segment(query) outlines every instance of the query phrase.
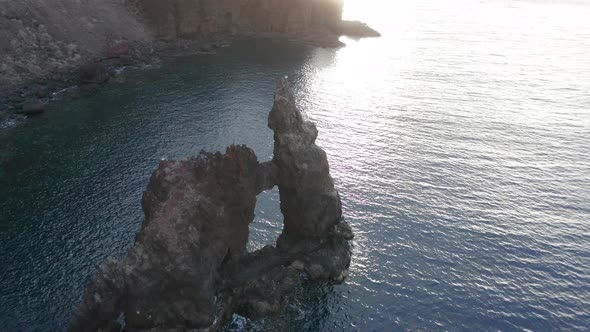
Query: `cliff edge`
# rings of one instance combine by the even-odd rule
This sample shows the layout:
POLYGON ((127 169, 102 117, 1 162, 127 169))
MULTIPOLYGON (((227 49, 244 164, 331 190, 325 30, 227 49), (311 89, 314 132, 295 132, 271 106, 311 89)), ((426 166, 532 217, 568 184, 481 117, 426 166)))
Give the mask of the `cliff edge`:
POLYGON ((59 74, 90 62, 121 55, 129 56, 129 48, 145 46, 148 50, 158 46, 157 41, 173 42, 180 39, 199 40, 209 40, 243 34, 278 33, 300 38, 318 34, 326 46, 337 46, 337 36, 333 33, 341 20, 342 10, 342 0, 275 0, 271 1, 253 0, 121 0, 87 1, 68 0, 56 1, 34 0, 0 0, 0 91, 41 79, 59 79, 59 74), (121 53, 121 43, 125 44, 121 53))
POLYGON ((18 121, 5 121, 16 113, 32 116, 43 112, 45 103, 51 99, 52 93, 75 85, 84 84, 84 91, 92 91, 110 78, 119 67, 150 62, 159 54, 211 52, 213 48, 227 45, 227 41, 235 36, 280 36, 315 46, 336 47, 345 45, 338 40, 341 35, 365 37, 380 34, 360 22, 342 20, 343 0, 116 0, 94 1, 65 0, 57 1, 33 0, 0 0, 0 128, 9 127, 18 121))

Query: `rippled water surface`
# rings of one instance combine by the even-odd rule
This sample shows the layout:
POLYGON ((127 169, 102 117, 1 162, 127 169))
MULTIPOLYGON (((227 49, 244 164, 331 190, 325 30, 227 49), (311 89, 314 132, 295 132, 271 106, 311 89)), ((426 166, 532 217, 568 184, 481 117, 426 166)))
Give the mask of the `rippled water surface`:
MULTIPOLYGON (((181 158, 199 153, 200 149, 219 150, 232 143, 244 143, 255 149, 261 161, 272 158, 272 132, 265 126, 276 79, 289 74, 306 116, 319 126, 319 144, 328 152, 332 172, 344 203, 344 214, 356 232, 350 278, 340 286, 311 284, 300 290, 283 317, 249 322, 237 316, 229 330, 375 331, 406 330, 590 330, 590 18, 590 4, 581 1, 429 0, 394 2, 348 1, 347 14, 369 21, 384 34, 381 39, 344 40, 349 46, 342 49, 307 49, 279 42, 244 41, 221 51, 219 55, 170 59, 157 69, 126 73, 124 83, 111 83, 96 95, 73 101, 54 104, 48 112, 1 137, 0 153, 9 161, 0 168, 0 331, 50 331, 63 329, 98 263, 108 256, 125 254, 142 222, 140 198, 149 176, 160 158, 181 158)), ((281 228, 277 191, 259 195, 256 223, 251 227, 251 249, 273 242, 281 228)))

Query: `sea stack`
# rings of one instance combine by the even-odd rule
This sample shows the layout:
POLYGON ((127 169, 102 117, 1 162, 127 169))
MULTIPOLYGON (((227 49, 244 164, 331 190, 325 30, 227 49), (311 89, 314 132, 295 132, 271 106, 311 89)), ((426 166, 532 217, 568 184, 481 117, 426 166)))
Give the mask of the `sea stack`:
POLYGON ((250 317, 260 317, 279 312, 288 303, 290 291, 307 279, 321 279, 342 282, 346 276, 351 256, 350 241, 353 236, 350 227, 342 220, 340 199, 330 176, 326 153, 314 143, 318 133, 314 124, 303 120, 286 78, 278 83, 273 108, 269 116, 269 127, 274 130, 275 155, 272 161, 260 163, 253 151, 245 146, 230 145, 224 154, 201 152, 198 156, 179 161, 163 161, 152 175, 142 201, 145 220, 133 246, 122 260, 108 259, 91 282, 70 326, 70 331, 99 331, 120 330, 124 325, 125 331, 209 331, 217 329, 235 313, 250 317), (279 186, 284 225, 277 247, 269 246, 251 253, 246 251, 249 232, 248 225, 253 221, 257 193, 279 186))
POLYGON ((313 122, 304 121, 301 113, 298 109, 286 78, 279 81, 275 95, 274 105, 269 115, 268 125, 274 132, 274 141, 273 162, 278 168, 278 185, 280 193, 281 209, 284 216, 284 228, 278 243, 279 247, 289 251, 298 250, 294 244, 301 244, 308 240, 315 240, 323 238, 329 230, 341 220, 341 204, 339 194, 335 189, 333 181, 329 173, 329 167, 326 153, 315 142, 319 132, 313 122))

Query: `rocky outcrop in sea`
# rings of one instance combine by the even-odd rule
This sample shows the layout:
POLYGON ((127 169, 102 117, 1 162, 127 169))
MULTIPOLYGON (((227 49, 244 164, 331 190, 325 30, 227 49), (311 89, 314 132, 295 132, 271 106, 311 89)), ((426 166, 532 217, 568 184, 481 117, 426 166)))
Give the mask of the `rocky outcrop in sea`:
POLYGON ((352 229, 342 220, 340 199, 330 175, 326 153, 315 142, 318 132, 314 124, 303 120, 287 82, 284 78, 278 84, 268 125, 274 132, 274 156, 271 161, 259 162, 254 152, 246 146, 232 145, 223 153, 202 152, 198 156, 179 161, 164 160, 152 175, 142 200, 145 220, 133 246, 124 259, 106 261, 88 286, 84 300, 77 311, 70 327, 70 331, 91 331, 120 330, 123 326, 126 331, 209 331, 217 329, 235 313, 255 318, 280 312, 288 302, 290 292, 305 280, 320 279, 340 283, 346 278, 351 256, 350 241, 353 237, 352 229), (284 227, 276 246, 267 246, 250 254, 246 250, 250 224, 253 220, 257 194, 275 186, 279 188, 284 227))

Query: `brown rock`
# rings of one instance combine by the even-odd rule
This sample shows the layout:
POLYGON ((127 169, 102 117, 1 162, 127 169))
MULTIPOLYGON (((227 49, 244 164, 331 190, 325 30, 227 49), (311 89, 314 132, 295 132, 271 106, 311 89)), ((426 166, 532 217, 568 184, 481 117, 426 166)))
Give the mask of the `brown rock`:
POLYGON ((206 37, 221 33, 245 32, 244 28, 249 27, 255 32, 276 32, 294 35, 303 35, 320 28, 335 30, 342 17, 343 0, 337 0, 283 0, 269 1, 247 0, 240 1, 230 0, 172 0, 168 1, 154 0, 139 0, 138 5, 158 38, 165 40, 173 40, 179 38, 193 38, 206 37))
POLYGON ((91 83, 89 84, 95 83, 97 84, 105 82, 109 79, 109 75, 107 70, 103 64, 97 63, 92 63, 81 66, 79 72, 79 76, 82 83, 91 83))
POLYGON ((107 58, 115 58, 128 57, 129 55, 129 44, 126 42, 118 42, 111 46, 111 47, 107 48, 106 52, 107 58))
POLYGON ((96 278, 88 288, 86 298, 71 328, 72 331, 88 331, 115 320, 121 311, 127 314, 126 327, 131 330, 181 326, 188 328, 211 328, 217 325, 220 308, 217 298, 219 294, 219 269, 245 253, 248 236, 248 226, 252 221, 260 182, 259 164, 253 151, 245 146, 230 146, 223 155, 202 152, 199 156, 182 161, 162 161, 152 176, 142 201, 145 215, 145 221, 134 245, 124 260, 108 262, 102 266, 96 278))
POLYGON ((339 195, 329 174, 329 167, 326 153, 315 144, 318 132, 314 124, 303 120, 301 113, 297 107, 287 80, 283 78, 279 83, 275 94, 273 108, 269 115, 268 125, 274 132, 274 152, 273 161, 278 169, 278 184, 281 202, 281 210, 284 216, 284 230, 277 243, 283 250, 290 250, 295 248, 294 244, 303 240, 324 238, 329 230, 341 221, 341 204, 339 195))

